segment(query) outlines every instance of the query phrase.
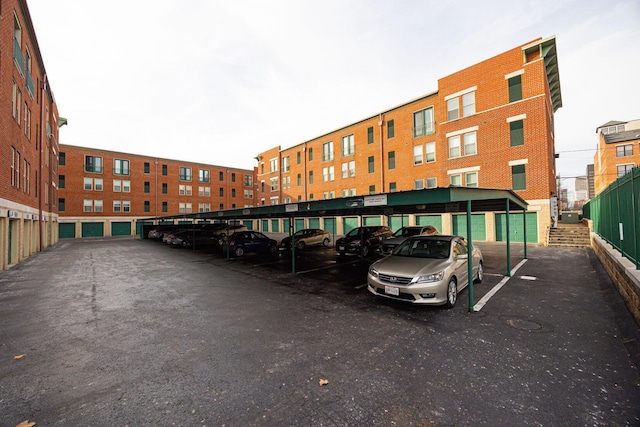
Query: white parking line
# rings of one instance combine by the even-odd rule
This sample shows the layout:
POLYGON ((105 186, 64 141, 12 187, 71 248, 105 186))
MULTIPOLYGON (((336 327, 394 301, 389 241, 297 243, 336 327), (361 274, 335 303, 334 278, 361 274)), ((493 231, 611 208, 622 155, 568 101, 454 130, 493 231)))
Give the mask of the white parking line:
POLYGON ((516 267, 511 270, 511 276, 506 276, 495 286, 482 298, 473 306, 473 311, 477 312, 481 310, 491 297, 497 293, 507 282, 510 278, 514 276, 515 272, 528 260, 524 258, 516 267))
POLYGON ((361 289, 367 286, 367 283, 360 285, 355 287, 354 289, 361 289))

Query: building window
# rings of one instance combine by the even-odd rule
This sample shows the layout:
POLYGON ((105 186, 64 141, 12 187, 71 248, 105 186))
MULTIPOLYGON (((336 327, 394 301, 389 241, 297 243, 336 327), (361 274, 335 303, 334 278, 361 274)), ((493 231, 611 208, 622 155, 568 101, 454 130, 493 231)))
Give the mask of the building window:
POLYGON ((65 199, 63 198, 59 198, 58 201, 58 211, 60 212, 64 212, 65 210, 65 199))
POLYGON ((192 172, 191 168, 187 167, 180 167, 179 172, 179 179, 182 181, 191 181, 192 179, 192 172))
POLYGON ((102 157, 94 156, 87 156, 89 155, 85 156, 85 171, 88 172, 98 173, 102 173, 102 157))
MULTIPOLYGON (((122 180, 118 180, 114 179, 113 182, 113 192, 121 192, 122 190, 122 180)), ((86 180, 85 182, 85 190, 86 188, 86 180)))
POLYGON ((168 166, 165 164, 163 164, 162 167, 162 174, 163 176, 167 176, 168 174, 168 166))
POLYGON ((334 181, 335 178, 334 173, 334 166, 329 166, 331 167, 324 167, 323 170, 323 181, 326 182, 330 181, 334 181))
POLYGON ((314 179, 312 178, 314 178, 313 171, 309 171, 309 178, 308 180, 310 185, 313 184, 314 179))
POLYGON ((253 199, 253 190, 244 190, 244 198, 247 199, 253 199))
POLYGON ((201 197, 210 197, 210 187, 206 186, 199 186, 198 189, 198 195, 201 197))
POLYGON ((601 128, 601 133, 606 134, 623 132, 625 130, 625 126, 623 123, 622 125, 618 125, 614 126, 601 128))
POLYGON ((276 196, 272 197, 270 197, 270 204, 273 205, 277 205, 279 202, 279 198, 276 196))
POLYGON ((270 172, 274 172, 278 171, 278 158, 274 158, 270 159, 270 172))
POLYGON ((21 92, 17 84, 14 79, 13 84, 12 98, 13 108, 13 116, 20 125, 21 117, 21 111, 22 99, 21 92))
POLYGON ((429 189, 438 187, 437 186, 437 178, 435 177, 428 177, 426 180, 426 188, 430 188, 429 189))
POLYGON ((125 192, 130 192, 130 181, 128 180, 123 180, 122 183, 122 191, 125 192))
POLYGON ((282 160, 282 171, 285 172, 289 172, 290 170, 290 157, 288 156, 284 156, 282 160))
POLYGON ((355 175, 355 161, 352 161, 348 162, 342 163, 342 178, 354 177, 355 175))
POLYGON ((114 159, 114 169, 113 173, 116 175, 129 175, 129 160, 114 159))
POLYGON ((88 199, 84 199, 83 204, 83 212, 92 212, 93 210, 93 201, 88 199))
POLYGON ((478 187, 478 173, 476 172, 470 172, 465 174, 465 183, 467 187, 478 187))
POLYGON ((462 117, 467 117, 475 114, 475 91, 471 91, 459 96, 455 96, 447 100, 447 121, 455 120, 462 117))
POLYGON ((387 123, 387 135, 389 139, 394 138, 395 134, 394 125, 394 120, 389 120, 387 123))
POLYGON ((209 212, 210 210, 210 203, 199 203, 198 208, 199 212, 209 212))
POLYGON ((150 212, 150 201, 144 201, 144 212, 146 212, 146 213, 150 212))
POLYGON ((219 181, 222 182, 224 181, 224 173, 225 172, 221 171, 219 173, 219 181))
POLYGON ((461 140, 460 135, 452 136, 448 138, 449 148, 449 158, 455 158, 463 156, 472 155, 477 154, 477 145, 476 132, 475 132, 464 133, 463 136, 464 145, 465 146, 461 147, 461 140))
POLYGON ((433 107, 431 107, 420 111, 414 112, 413 117, 414 128, 413 129, 413 136, 418 137, 430 134, 434 132, 434 122, 433 107))
POLYGON ((375 171, 375 161, 374 156, 369 156, 368 159, 368 173, 374 173, 375 171))
POLYGON ((448 121, 458 119, 459 117, 459 102, 458 98, 454 98, 447 100, 447 119, 448 121))
POLYGON ((94 211, 98 213, 104 212, 103 211, 103 201, 101 200, 94 200, 94 211))
POLYGON ((210 181, 210 172, 209 170, 199 169, 199 173, 198 178, 199 182, 204 183, 209 183, 210 181))
POLYGON ((231 173, 231 182, 234 183, 236 182, 236 175, 235 173, 231 173))
MULTIPOLYGON (((233 188, 231 190, 231 197, 234 198, 236 197, 236 190, 237 189, 233 188)), ((290 186, 290 181, 288 181, 288 185, 290 186)), ((289 177, 286 179, 290 180, 290 177, 289 177)))
POLYGON ((354 135, 352 134, 350 135, 344 136, 342 139, 342 155, 343 157, 353 155, 355 152, 354 135))
POLYGON ((414 190, 420 190, 424 189, 424 180, 422 179, 414 179, 414 190))
POLYGON ((396 192, 396 182, 390 182, 389 187, 389 192, 396 192))
POLYGON ((632 164, 628 164, 624 165, 618 165, 617 167, 617 171, 618 177, 621 177, 628 173, 633 169, 634 165, 632 164))
POLYGON ((373 144, 374 140, 374 128, 372 127, 368 127, 367 132, 367 140, 368 144, 373 144))
POLYGON ((426 144, 425 145, 426 154, 425 159, 426 163, 434 162, 436 161, 435 142, 430 142, 426 144))
POLYGON ((296 158, 298 166, 300 163, 301 165, 301 153, 299 150, 296 154, 296 158))
POLYGON ((92 178, 84 177, 84 189, 85 191, 89 191, 93 190, 93 180, 92 178))
POLYGON ((168 184, 166 183, 162 183, 162 194, 168 194, 168 184))
POLYGON ((323 144, 323 149, 322 160, 325 161, 330 161, 334 159, 333 150, 333 143, 332 141, 323 144))
POLYGON ((301 175, 299 172, 297 175, 297 186, 301 186, 301 175))
POLYGON ((219 197, 224 197, 224 189, 223 187, 219 187, 219 197))
POLYGON ((414 161, 414 165, 419 165, 423 163, 423 153, 421 144, 413 147, 414 157, 413 155, 414 161))
POLYGON ((101 178, 95 178, 94 181, 94 190, 97 191, 103 191, 103 179, 101 178))
POLYGON ((508 79, 509 103, 517 101, 522 100, 522 88, 521 75, 517 75, 508 79))
POLYGON ((113 212, 121 212, 122 210, 122 202, 120 201, 115 201, 114 199, 113 204, 113 212))
POLYGON ((513 190, 526 190, 526 175, 525 164, 515 165, 511 166, 512 174, 512 184, 513 190))
MULTIPOLYGON (((282 188, 285 189, 290 189, 290 176, 285 176, 287 177, 283 177, 282 182, 282 188)), ((232 192, 234 191, 232 188, 232 192)))
POLYGON ((60 152, 59 155, 59 165, 63 166, 66 165, 66 153, 64 152, 60 152))
POLYGON ((623 144, 625 145, 620 145, 616 146, 616 157, 623 157, 632 156, 633 154, 633 144, 623 144))
POLYGON ((144 172, 145 174, 149 174, 150 172, 150 163, 148 162, 144 162, 144 172))
POLYGON ((60 189, 64 189, 65 187, 65 175, 59 175, 59 181, 58 185, 60 189))
POLYGON ((308 160, 311 161, 313 160, 313 149, 312 147, 308 149, 308 160))
POLYGON ((395 151, 392 151, 388 152, 388 169, 391 170, 395 169, 395 151))
POLYGON ((524 137, 523 120, 517 120, 509 123, 510 127, 510 144, 513 148, 513 146, 519 146, 524 145, 524 137))
POLYGON ((270 190, 271 192, 275 192, 279 190, 279 180, 276 176, 275 178, 270 178, 270 190))
POLYGON ((144 182, 144 193, 150 193, 150 182, 144 182))
POLYGON ((162 212, 164 213, 168 212, 168 202, 164 201, 162 203, 162 212))
POLYGON ((261 162, 260 165, 260 174, 264 174, 265 173, 264 162, 261 162))
POLYGON ((253 187, 253 176, 251 175, 244 175, 244 186, 247 187, 253 187))
POLYGON ((185 204, 185 212, 188 213, 192 213, 192 203, 188 202, 186 203, 185 204))
POLYGON ((450 185, 453 186, 462 186, 462 175, 460 174, 452 174, 454 175, 450 175, 450 185))
POLYGON ((375 185, 370 185, 369 188, 369 194, 372 195, 376 194, 375 185))

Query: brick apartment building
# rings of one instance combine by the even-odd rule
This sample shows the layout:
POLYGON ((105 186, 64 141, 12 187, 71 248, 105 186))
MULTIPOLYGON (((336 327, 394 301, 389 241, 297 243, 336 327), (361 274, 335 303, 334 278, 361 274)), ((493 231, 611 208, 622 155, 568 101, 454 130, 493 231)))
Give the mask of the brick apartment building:
MULTIPOLYGON (((532 41, 438 80, 438 90, 289 148, 273 147, 257 155, 257 196, 259 204, 273 204, 429 188, 453 186, 512 189, 530 204, 526 227, 537 235, 527 239, 543 243, 551 215, 551 206, 556 196, 554 113, 562 104, 555 37, 532 41)), ((493 213, 475 216, 477 231, 474 235, 496 240, 494 222, 500 218, 493 213)), ((427 221, 440 225, 444 232, 456 232, 455 216, 446 213, 427 221)), ((345 232, 360 221, 346 218, 336 231, 345 232)), ((411 222, 419 222, 425 218, 411 218, 411 222)))
POLYGON ((213 165, 174 160, 60 144, 59 187, 58 209, 60 213, 60 238, 129 235, 140 234, 136 228, 139 219, 238 208, 254 205, 254 171, 213 165))
POLYGON ((598 137, 598 146, 596 154, 594 156, 594 178, 595 194, 597 195, 610 185, 613 181, 631 171, 632 168, 640 165, 640 119, 630 121, 611 121, 600 126, 596 130, 598 137))
POLYGON ((58 130, 66 121, 59 117, 55 100, 46 76, 46 72, 27 5, 25 0, 3 0, 0 9, 0 213, 0 271, 58 241, 57 183, 58 145, 58 130))

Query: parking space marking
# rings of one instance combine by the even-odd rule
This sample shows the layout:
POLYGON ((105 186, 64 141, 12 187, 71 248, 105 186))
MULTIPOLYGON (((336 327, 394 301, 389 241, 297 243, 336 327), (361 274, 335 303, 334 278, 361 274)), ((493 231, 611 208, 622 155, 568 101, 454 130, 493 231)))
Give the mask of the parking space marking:
POLYGON ((361 289, 367 286, 367 283, 364 283, 364 284, 354 287, 354 289, 361 289))
POLYGON ((473 311, 477 312, 481 310, 491 297, 497 293, 508 281, 527 260, 528 259, 523 259, 516 267, 511 270, 511 276, 506 276, 495 286, 473 306, 473 311))

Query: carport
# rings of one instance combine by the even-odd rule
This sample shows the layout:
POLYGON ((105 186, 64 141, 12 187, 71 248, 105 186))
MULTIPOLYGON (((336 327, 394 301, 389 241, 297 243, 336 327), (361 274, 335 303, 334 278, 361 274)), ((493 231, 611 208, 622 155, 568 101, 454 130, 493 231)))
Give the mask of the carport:
MULTIPOLYGON (((470 254, 473 249, 472 214, 483 212, 506 212, 506 247, 507 267, 506 276, 511 276, 511 213, 522 212, 523 218, 521 223, 523 236, 526 236, 526 224, 527 202, 510 190, 460 187, 440 188, 397 192, 372 195, 302 202, 200 213, 186 214, 142 219, 145 223, 149 221, 166 223, 173 221, 183 221, 190 220, 194 222, 213 221, 232 221, 272 219, 281 219, 285 218, 289 220, 289 235, 293 234, 294 225, 297 219, 313 217, 332 217, 359 216, 362 224, 362 217, 369 215, 384 215, 388 219, 394 215, 452 213, 466 215, 466 233, 460 233, 468 240, 470 254)), ((469 283, 469 310, 472 311, 474 303, 473 290, 473 283, 469 283)), ((295 273, 295 248, 292 248, 292 272, 295 273)), ((527 239, 524 238, 524 259, 527 259, 527 239)), ((468 262, 468 275, 472 278, 472 265, 468 262)))

